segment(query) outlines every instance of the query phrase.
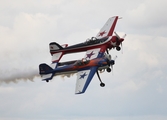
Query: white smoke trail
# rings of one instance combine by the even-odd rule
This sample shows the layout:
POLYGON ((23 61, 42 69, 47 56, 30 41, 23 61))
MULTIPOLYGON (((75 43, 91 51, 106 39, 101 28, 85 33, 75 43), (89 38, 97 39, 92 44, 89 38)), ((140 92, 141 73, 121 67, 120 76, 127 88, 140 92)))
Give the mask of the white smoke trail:
POLYGON ((62 79, 63 78, 64 79, 66 77, 70 78, 71 77, 77 73, 72 73, 70 74, 66 74, 60 75, 62 79))
POLYGON ((47 16, 40 14, 33 14, 35 15, 24 13, 20 13, 22 14, 17 15, 13 22, 12 26, 8 27, 8 25, 6 25, 0 24, 0 84, 4 83, 8 83, 12 82, 16 83, 20 81, 26 81, 28 80, 33 81, 34 77, 39 75, 38 65, 43 62, 50 61, 50 55, 48 51, 48 45, 50 41, 48 38, 49 36, 49 39, 55 37, 55 31, 53 35, 52 32, 48 32, 57 27, 50 23, 55 23, 55 19, 51 17, 51 18, 46 15, 47 16))
POLYGON ((3 59, 0 59, 0 84, 4 83, 8 83, 7 84, 12 82, 14 83, 18 83, 20 81, 33 81, 35 77, 39 76, 39 73, 38 66, 40 63, 40 58, 36 57, 38 55, 31 53, 33 54, 29 53, 33 51, 32 49, 30 52, 26 51, 23 52, 27 53, 26 57, 21 56, 21 53, 18 52, 18 54, 12 52, 8 55, 13 55, 12 57, 8 57, 4 55, 1 54, 0 57, 3 59))
POLYGON ((1 71, 0 74, 0 84, 4 83, 8 83, 7 84, 12 82, 14 83, 18 83, 20 81, 32 81, 33 83, 33 79, 38 76, 40 75, 38 75, 38 71, 37 69, 27 68, 23 70, 24 69, 21 69, 17 68, 19 69, 14 68, 14 69, 7 70, 5 71, 1 71))

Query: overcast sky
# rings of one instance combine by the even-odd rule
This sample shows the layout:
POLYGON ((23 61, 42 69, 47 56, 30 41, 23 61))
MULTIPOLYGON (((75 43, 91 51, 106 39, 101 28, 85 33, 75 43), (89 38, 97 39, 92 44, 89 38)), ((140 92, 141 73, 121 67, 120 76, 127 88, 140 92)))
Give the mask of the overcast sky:
MULTIPOLYGON (((56 0, 0 0, 0 120, 53 120, 57 119, 86 120, 142 120, 167 120, 167 114, 167 53, 166 55, 167 47, 167 16, 166 12, 167 8, 167 0, 144 0, 132 1, 128 0, 124 1, 118 0, 56 0), (86 92, 81 95, 74 95, 76 80, 76 74, 68 78, 56 77, 49 83, 42 81, 38 74, 38 65, 41 63, 51 64, 51 56, 49 52, 49 43, 54 41, 62 44, 66 43, 70 45, 85 41, 86 39, 96 35, 109 17, 115 16, 117 15, 123 18, 118 20, 115 30, 122 37, 126 32, 127 36, 123 44, 123 53, 112 49, 110 52, 113 57, 117 55, 118 57, 115 64, 113 73, 104 73, 100 74, 103 81, 106 85, 103 89, 99 86, 100 83, 96 75, 95 75, 86 92)), ((84 57, 84 53, 78 55, 72 56, 76 59, 80 59, 84 57)), ((63 61, 72 57, 64 56, 63 61)))

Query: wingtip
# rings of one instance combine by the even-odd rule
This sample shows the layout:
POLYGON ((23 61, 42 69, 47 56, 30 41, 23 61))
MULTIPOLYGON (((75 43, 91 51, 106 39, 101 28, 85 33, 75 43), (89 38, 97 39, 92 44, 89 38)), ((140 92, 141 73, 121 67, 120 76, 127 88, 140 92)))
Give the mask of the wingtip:
POLYGON ((118 16, 112 16, 111 18, 120 17, 118 16))
POLYGON ((83 92, 78 92, 80 93, 74 93, 77 95, 85 93, 83 92))
POLYGON ((123 19, 123 17, 115 16, 114 16, 110 18, 114 18, 123 19))
POLYGON ((76 96, 78 94, 82 94, 86 92, 84 91, 77 91, 75 92, 76 96))

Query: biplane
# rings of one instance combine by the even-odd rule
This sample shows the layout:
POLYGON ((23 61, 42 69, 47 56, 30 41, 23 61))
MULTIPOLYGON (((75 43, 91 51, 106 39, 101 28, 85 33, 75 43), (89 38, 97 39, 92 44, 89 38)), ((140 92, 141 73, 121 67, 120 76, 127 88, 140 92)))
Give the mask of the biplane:
POLYGON ((118 19, 118 16, 116 16, 108 19, 108 20, 105 24, 101 29, 99 33, 94 37, 85 41, 85 42, 70 46, 67 45, 69 44, 61 45, 57 44, 59 43, 53 42, 49 44, 50 52, 52 56, 52 64, 50 65, 43 63, 39 65, 39 73, 44 81, 49 82, 54 76, 61 75, 67 75, 75 73, 77 74, 77 79, 75 92, 76 94, 80 94, 85 92, 95 73, 96 73, 100 81, 100 86, 103 87, 105 86, 100 77, 98 71, 102 71, 106 70, 107 72, 111 72, 111 67, 115 64, 115 60, 111 59, 111 55, 109 54, 108 50, 115 48, 119 51, 121 48, 122 43, 126 34, 121 38, 115 31, 115 36, 112 36, 113 34, 114 29, 118 19), (71 54, 80 52, 84 52, 82 51, 87 51, 83 59, 63 62, 59 62, 63 55, 67 54, 71 54))

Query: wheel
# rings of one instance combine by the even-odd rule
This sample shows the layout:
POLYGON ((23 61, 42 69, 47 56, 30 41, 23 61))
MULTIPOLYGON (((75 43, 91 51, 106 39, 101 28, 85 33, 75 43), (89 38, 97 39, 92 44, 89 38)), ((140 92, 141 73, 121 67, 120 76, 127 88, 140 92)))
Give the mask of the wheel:
POLYGON ((100 83, 100 86, 103 87, 106 85, 104 83, 100 83))
POLYGON ((49 82, 49 80, 46 80, 46 82, 49 82))
POLYGON ((116 48, 117 51, 120 51, 121 49, 118 45, 116 48))
POLYGON ((107 72, 111 72, 111 68, 107 68, 107 72))

